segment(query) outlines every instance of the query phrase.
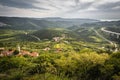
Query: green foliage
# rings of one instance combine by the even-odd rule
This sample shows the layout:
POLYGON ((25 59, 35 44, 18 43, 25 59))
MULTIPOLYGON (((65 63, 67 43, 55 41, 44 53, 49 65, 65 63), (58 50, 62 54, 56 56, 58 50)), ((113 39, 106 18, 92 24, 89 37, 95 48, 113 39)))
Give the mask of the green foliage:
POLYGON ((118 74, 120 70, 120 64, 119 66, 120 62, 120 53, 115 53, 111 54, 111 56, 108 62, 107 63, 111 65, 112 65, 114 70, 113 71, 114 74, 118 74))
POLYGON ((20 57, 22 58, 18 57, 4 57, 0 59, 0 72, 2 72, 6 71, 10 69, 16 68, 20 68, 24 66, 27 66, 28 64, 26 60, 27 59, 20 57))
POLYGON ((19 54, 19 52, 20 51, 16 50, 12 53, 15 55, 19 54))
MULTIPOLYGON (((20 79, 27 80, 31 79, 40 80, 38 79, 45 80, 51 80, 49 79, 56 80, 80 80, 78 79, 83 80, 106 80, 117 79, 119 78, 120 66, 120 61, 119 57, 120 53, 114 53, 110 55, 103 53, 99 54, 95 52, 91 51, 84 50, 83 52, 79 54, 77 53, 63 53, 59 54, 53 53, 55 54, 47 53, 41 54, 40 56, 35 58, 26 57, 2 57, 0 60, 0 74, 2 73, 7 74, 7 75, 6 79, 13 80, 22 80, 20 79)), ((2 77, 1 74, 0 76, 2 77)))
MULTIPOLYGON (((1 30, 0 33, 0 48, 4 47, 6 51, 10 49, 12 49, 9 51, 15 50, 13 53, 14 55, 10 57, 0 57, 0 80, 51 80, 116 80, 120 78, 120 52, 114 53, 113 52, 109 50, 113 48, 109 46, 111 45, 109 44, 104 42, 104 40, 100 39, 100 41, 97 39, 101 38, 97 36, 91 29, 92 28, 83 28, 81 29, 73 29, 73 31, 71 31, 63 29, 42 29, 37 31, 33 31, 25 30, 24 31, 20 30, 14 31, 16 30, 1 30), (23 56, 25 57, 17 56, 13 56, 18 54, 20 52, 16 50, 16 44, 20 44, 21 49, 26 51, 33 52, 38 52, 40 56, 36 57, 31 57, 23 56), (60 41, 61 42, 56 42, 51 39, 54 37, 61 37, 62 34, 66 34, 66 38, 60 41), (37 41, 31 37, 30 36, 30 35, 34 35, 42 39, 41 41, 37 41), (29 32, 26 35, 25 32, 29 32), (50 48, 47 51, 46 48, 50 48), (91 36, 93 37, 91 39, 90 35, 91 36), (46 39, 48 40, 43 40, 46 39)), ((1 50, 0 53, 5 50, 1 50)))
POLYGON ((61 36, 62 32, 63 31, 49 29, 43 29, 45 30, 40 30, 32 34, 40 38, 41 39, 53 39, 51 38, 61 36), (46 34, 46 32, 47 32, 47 33, 46 34))

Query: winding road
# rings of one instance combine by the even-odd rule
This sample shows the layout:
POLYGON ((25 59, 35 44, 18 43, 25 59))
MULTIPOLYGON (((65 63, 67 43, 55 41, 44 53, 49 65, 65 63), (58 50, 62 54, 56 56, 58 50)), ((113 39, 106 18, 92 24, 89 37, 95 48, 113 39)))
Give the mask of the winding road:
MULTIPOLYGON (((118 47, 116 43, 112 41, 111 41, 104 37, 99 33, 98 32, 98 31, 93 28, 91 29, 100 37, 109 43, 113 46, 115 47, 114 53, 115 52, 119 51, 118 50, 118 48, 116 47, 118 47)), ((103 31, 108 32, 112 32, 112 33, 114 32, 106 30, 103 28, 100 29, 103 31)), ((115 31, 114 33, 116 33, 115 31)))
POLYGON ((93 29, 94 32, 100 37, 109 43, 113 45, 113 42, 109 40, 104 37, 99 33, 98 32, 97 30, 93 29))
POLYGON ((101 28, 101 30, 107 33, 115 34, 120 36, 120 33, 115 32, 107 30, 104 29, 106 28, 101 28))
MULTIPOLYGON (((114 34, 118 36, 119 39, 120 33, 115 32, 107 30, 104 29, 106 28, 101 28, 101 31, 103 31, 110 34, 114 34)), ((118 45, 115 43, 113 43, 114 47, 116 48, 115 51, 116 53, 118 51, 118 47, 117 49, 118 45)))

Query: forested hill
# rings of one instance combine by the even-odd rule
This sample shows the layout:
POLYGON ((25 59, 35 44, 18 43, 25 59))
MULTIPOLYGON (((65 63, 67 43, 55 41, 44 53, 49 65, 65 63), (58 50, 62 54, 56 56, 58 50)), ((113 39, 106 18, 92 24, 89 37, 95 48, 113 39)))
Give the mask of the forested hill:
POLYGON ((54 27, 52 28, 57 27, 65 27, 63 28, 74 26, 72 25, 77 25, 78 26, 84 23, 89 23, 98 22, 98 20, 90 19, 71 19, 67 18, 69 19, 59 18, 27 18, 13 17, 0 17, 0 28, 4 28, 17 29, 41 29, 46 28, 50 27, 48 28, 54 27))
POLYGON ((92 23, 86 23, 81 25, 81 26, 90 27, 94 27, 92 26, 96 27, 94 26, 101 27, 119 27, 120 25, 120 20, 116 21, 104 21, 92 23))
POLYGON ((61 18, 57 17, 45 18, 30 18, 14 17, 0 17, 0 29, 11 29, 26 30, 30 29, 32 30, 50 28, 65 28, 74 27, 72 26, 77 27, 81 27, 79 26, 88 27, 97 27, 95 26, 100 27, 107 27, 120 26, 120 21, 101 21, 93 19, 89 19, 75 18, 61 18))
POLYGON ((0 17, 0 22, 3 24, 7 24, 3 26, 1 25, 0 24, 1 27, 0 28, 4 28, 17 29, 36 29, 47 28, 49 25, 49 27, 56 26, 56 24, 52 22, 43 20, 37 20, 30 18, 25 18, 11 17, 0 17))

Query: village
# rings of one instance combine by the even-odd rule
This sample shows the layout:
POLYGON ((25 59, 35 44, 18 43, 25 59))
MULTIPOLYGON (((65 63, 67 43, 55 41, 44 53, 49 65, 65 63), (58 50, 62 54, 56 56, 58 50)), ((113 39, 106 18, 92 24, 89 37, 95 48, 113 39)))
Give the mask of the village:
MULTIPOLYGON (((39 53, 37 52, 32 52, 25 50, 21 49, 20 45, 17 45, 16 49, 5 49, 4 47, 0 48, 0 57, 11 56, 24 56, 37 57, 39 56, 39 53)), ((55 42, 59 42, 63 40, 64 38, 65 40, 65 34, 61 34, 63 35, 60 37, 53 37, 52 41, 53 40, 55 42)), ((59 47, 59 44, 56 44, 55 48, 56 50, 55 51, 57 52, 62 51, 62 48, 59 47)), ((49 47, 45 47, 45 48, 41 50, 45 51, 49 51, 52 49, 49 47)), ((64 41, 64 43, 69 43, 66 41, 64 41)))
POLYGON ((39 55, 40 54, 36 52, 32 52, 25 50, 21 50, 19 45, 18 44, 17 49, 13 50, 14 49, 10 49, 6 50, 5 48, 0 48, 0 57, 9 56, 25 56, 38 57, 39 55))

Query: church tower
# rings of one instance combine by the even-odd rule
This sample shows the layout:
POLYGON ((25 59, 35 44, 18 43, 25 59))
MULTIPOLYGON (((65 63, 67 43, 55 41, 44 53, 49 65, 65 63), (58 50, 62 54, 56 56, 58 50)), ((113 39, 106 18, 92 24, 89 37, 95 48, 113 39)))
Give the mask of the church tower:
POLYGON ((20 45, 18 43, 17 47, 17 49, 20 53, 21 48, 20 50, 20 45))

